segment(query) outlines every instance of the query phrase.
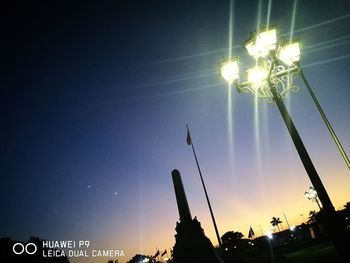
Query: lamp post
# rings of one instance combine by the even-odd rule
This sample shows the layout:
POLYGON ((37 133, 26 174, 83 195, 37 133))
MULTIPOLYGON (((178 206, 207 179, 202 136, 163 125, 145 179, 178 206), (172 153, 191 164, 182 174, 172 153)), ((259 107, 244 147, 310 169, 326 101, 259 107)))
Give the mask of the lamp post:
POLYGON ((304 196, 309 200, 313 200, 311 201, 316 202, 320 210, 322 209, 319 203, 318 199, 318 195, 316 190, 312 187, 310 187, 306 192, 305 190, 304 196))
MULTIPOLYGON (((265 58, 269 54, 273 59, 269 62, 274 62, 275 69, 271 68, 276 74, 271 74, 275 81, 281 81, 279 84, 283 85, 283 82, 288 87, 284 87, 279 94, 282 98, 286 97, 289 90, 299 91, 299 87, 292 84, 293 73, 297 72, 301 77, 321 116, 329 132, 348 168, 350 169, 350 161, 342 145, 321 106, 309 83, 306 78, 304 73, 299 63, 300 55, 299 41, 293 41, 283 42, 276 48, 277 45, 276 28, 271 28, 253 36, 244 44, 249 54, 257 60, 258 64, 259 65, 247 71, 248 75, 248 81, 255 83, 260 82, 268 77, 268 68, 272 65, 261 65, 261 58, 265 58), (279 65, 278 60, 290 68, 285 71, 285 66, 279 65), (278 80, 273 77, 279 77, 278 80), (276 57, 276 51, 277 53, 277 60, 276 57)), ((221 74, 227 81, 231 83, 238 79, 238 64, 235 64, 235 58, 223 64, 222 63, 221 74)), ((260 90, 251 91, 258 96, 256 98, 265 98, 271 101, 271 94, 265 89, 260 87, 260 90)), ((250 84, 253 89, 255 85, 246 82, 237 86, 245 86, 245 91, 250 84)), ((239 87, 236 88, 240 91, 239 87)))
POLYGON ((226 62, 220 64, 221 68, 221 76, 230 83, 235 85, 239 93, 253 93, 257 100, 265 100, 269 103, 276 103, 305 169, 314 188, 317 192, 327 217, 327 223, 328 232, 334 243, 340 255, 345 259, 347 254, 349 237, 347 231, 338 220, 334 207, 322 182, 317 172, 298 132, 284 104, 283 99, 287 97, 290 91, 298 91, 299 89, 293 82, 294 75, 300 73, 300 68, 298 64, 300 57, 299 41, 277 42, 277 38, 276 27, 265 28, 251 36, 244 44, 248 52, 255 60, 255 66, 247 70, 247 80, 243 82, 240 81, 239 72, 238 57, 235 57, 226 62))

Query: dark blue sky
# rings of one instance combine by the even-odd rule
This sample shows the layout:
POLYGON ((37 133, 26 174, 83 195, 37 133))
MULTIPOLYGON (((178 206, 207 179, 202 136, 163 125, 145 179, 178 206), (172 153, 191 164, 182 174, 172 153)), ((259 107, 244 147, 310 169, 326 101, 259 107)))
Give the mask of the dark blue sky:
MULTIPOLYGON (((193 216, 197 215, 209 236, 214 236, 201 187, 190 150, 185 143, 185 125, 189 123, 222 235, 232 229, 244 231, 251 225, 268 225, 270 217, 282 214, 285 206, 296 223, 301 213, 307 213, 313 206, 301 195, 310 185, 276 107, 262 103, 256 112, 252 95, 233 92, 232 112, 228 113, 227 85, 218 75, 217 63, 228 55, 230 1, 92 1, 79 3, 70 1, 30 2, 15 1, 1 10, 1 95, 0 99, 1 141, 0 192, 1 202, 0 235, 21 239, 36 235, 49 239, 70 239, 89 238, 98 246, 116 246, 128 251, 128 257, 143 250, 151 254, 157 246, 166 248, 172 246, 175 223, 178 218, 170 173, 176 167, 182 172, 193 216), (286 205, 278 205, 273 201, 276 193, 286 205), (267 222, 246 222, 252 216, 267 222), (286 190, 286 183, 294 186, 286 190)), ((350 152, 349 124, 350 100, 350 3, 344 1, 298 1, 294 28, 303 46, 301 63, 310 82, 346 151, 350 152)), ((295 123, 337 208, 350 199, 348 188, 350 181, 349 173, 301 82, 297 80, 301 87, 301 92, 291 94, 288 104, 295 123)), ((238 46, 257 28, 259 1, 234 1, 233 15, 233 46, 238 46)), ((271 22, 279 24, 279 34, 289 34, 292 20, 293 1, 272 1, 271 22)), ((233 48, 233 53, 240 55, 244 69, 252 64, 243 47, 233 48)), ((268 1, 261 1, 261 25, 266 21, 268 1)))

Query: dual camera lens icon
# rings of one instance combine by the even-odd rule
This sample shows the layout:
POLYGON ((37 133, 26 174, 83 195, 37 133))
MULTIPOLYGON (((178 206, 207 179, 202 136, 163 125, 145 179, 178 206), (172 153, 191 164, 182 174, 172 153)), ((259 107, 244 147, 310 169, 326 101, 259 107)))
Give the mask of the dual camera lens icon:
POLYGON ((24 252, 29 255, 32 255, 36 253, 37 251, 37 246, 33 243, 27 243, 25 246, 21 243, 15 243, 12 248, 13 252, 17 255, 20 255, 24 253, 24 252))

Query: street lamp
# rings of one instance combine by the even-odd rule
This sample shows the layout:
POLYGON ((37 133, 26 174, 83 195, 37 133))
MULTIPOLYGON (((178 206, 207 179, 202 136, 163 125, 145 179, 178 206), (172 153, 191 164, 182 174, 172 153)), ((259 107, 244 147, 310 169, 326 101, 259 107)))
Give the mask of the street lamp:
POLYGON ((273 235, 271 230, 267 230, 265 233, 266 235, 269 239, 273 239, 273 235))
POLYGON ((256 99, 265 100, 270 103, 276 103, 306 171, 313 186, 317 191, 318 195, 328 219, 328 231, 339 253, 345 258, 347 254, 348 246, 350 239, 348 234, 342 224, 338 222, 336 213, 334 207, 306 149, 302 140, 284 104, 283 99, 287 97, 290 91, 298 91, 299 89, 293 82, 294 75, 301 72, 299 65, 300 55, 300 45, 297 40, 278 43, 277 36, 276 27, 264 28, 257 33, 251 35, 244 45, 248 52, 255 60, 255 66, 247 70, 247 79, 242 82, 239 75, 238 57, 235 57, 228 61, 220 64, 221 68, 221 76, 230 83, 234 83, 239 93, 251 93, 255 95, 256 99))
MULTIPOLYGON (((271 104, 274 101, 270 99, 273 97, 264 86, 264 83, 268 85, 270 80, 273 84, 281 85, 282 90, 279 94, 283 99, 287 96, 286 92, 290 90, 299 91, 298 87, 292 84, 293 75, 291 73, 297 72, 301 77, 321 116, 349 170, 350 168, 350 161, 342 145, 316 97, 307 80, 299 63, 300 57, 300 44, 298 40, 284 41, 277 44, 277 40, 276 27, 265 29, 257 34, 253 34, 245 43, 244 45, 248 52, 257 62, 258 66, 247 70, 247 82, 236 85, 239 92, 249 90, 259 98, 263 98, 268 99, 271 104), (267 80, 268 75, 271 79, 267 80), (271 58, 266 60, 267 56, 271 58), (270 75, 268 74, 271 69, 270 75), (278 81, 281 83, 276 83, 278 81), (250 90, 251 88, 255 90, 250 90)), ((221 64, 221 76, 230 83, 237 82, 239 78, 238 57, 235 57, 229 61, 221 64)))
POLYGON ((311 201, 316 202, 320 210, 321 210, 321 207, 318 201, 318 197, 317 192, 313 187, 310 187, 306 192, 305 190, 304 196, 309 200, 313 200, 311 201))
POLYGON ((239 71, 239 62, 238 57, 234 57, 220 64, 221 72, 221 76, 227 81, 236 85, 238 92, 252 93, 259 99, 264 99, 271 103, 277 102, 272 94, 274 89, 281 98, 286 98, 289 90, 298 91, 299 88, 293 84, 293 73, 299 71, 299 67, 294 64, 300 60, 300 49, 299 42, 285 42, 278 45, 277 44, 276 28, 272 28, 253 35, 246 41, 244 45, 248 52, 256 61, 255 66, 247 70, 247 80, 244 82, 240 82, 239 71), (286 66, 280 63, 278 62, 283 62, 286 66))

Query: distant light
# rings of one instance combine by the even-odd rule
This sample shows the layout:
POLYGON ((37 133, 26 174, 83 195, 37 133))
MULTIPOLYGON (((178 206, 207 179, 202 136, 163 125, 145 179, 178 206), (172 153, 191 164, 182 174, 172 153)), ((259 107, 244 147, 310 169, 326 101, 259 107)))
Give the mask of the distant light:
POLYGON ((266 233, 266 235, 269 239, 273 239, 273 235, 271 231, 269 230, 267 231, 266 231, 265 235, 266 233))
POLYGON ((304 196, 310 200, 311 199, 313 199, 317 197, 318 195, 317 196, 317 191, 312 187, 310 187, 309 190, 304 193, 304 196))
POLYGON ((299 42, 293 42, 295 43, 290 43, 285 45, 281 45, 278 51, 278 59, 279 59, 284 63, 287 65, 292 66, 294 63, 299 61, 300 59, 300 47, 299 42))
POLYGON ((239 78, 239 77, 238 58, 235 58, 231 60, 222 64, 221 65, 221 75, 227 82, 231 84, 232 83, 239 78))
POLYGON ((258 86, 260 86, 261 82, 267 78, 268 72, 260 67, 257 66, 247 70, 247 76, 248 82, 254 83, 253 84, 253 85, 258 86))
POLYGON ((225 251, 228 251, 228 248, 226 246, 225 251))
POLYGON ((294 231, 296 227, 293 225, 291 227, 290 225, 290 230, 293 231, 294 231))

